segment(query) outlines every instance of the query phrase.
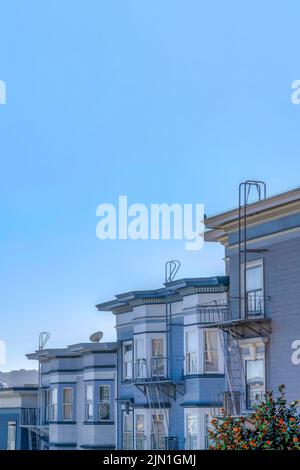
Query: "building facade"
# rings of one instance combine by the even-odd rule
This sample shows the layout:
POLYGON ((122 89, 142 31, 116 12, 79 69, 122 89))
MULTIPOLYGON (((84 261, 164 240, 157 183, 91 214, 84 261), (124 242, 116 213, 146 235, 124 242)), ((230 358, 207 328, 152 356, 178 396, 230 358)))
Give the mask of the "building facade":
POLYGON ((100 311, 112 311, 116 317, 117 340, 120 345, 118 350, 117 399, 117 449, 194 449, 207 447, 207 430, 212 404, 224 389, 224 369, 223 354, 218 329, 199 329, 198 315, 199 305, 227 301, 228 277, 216 277, 214 278, 184 279, 167 283, 162 289, 133 292, 117 295, 115 300, 97 305, 100 311))
POLYGON ((28 355, 28 358, 38 360, 40 364, 39 413, 38 423, 35 429, 40 448, 52 450, 61 449, 115 449, 116 437, 116 418, 117 410, 116 405, 117 391, 116 387, 117 365, 117 343, 91 343, 73 345, 63 349, 44 349, 28 355))
POLYGON ((54 449, 204 449, 209 447, 208 432, 212 416, 219 414, 222 406, 232 415, 249 414, 269 389, 275 392, 281 384, 285 384, 289 401, 300 399, 300 188, 268 198, 264 183, 257 181, 245 181, 239 187, 239 204, 237 208, 206 219, 205 241, 223 243, 225 250, 225 276, 206 278, 192 278, 166 281, 163 288, 119 294, 113 300, 96 305, 98 310, 112 312, 116 319, 117 342, 113 343, 85 343, 62 349, 42 349, 27 357, 39 360, 41 370, 40 379, 38 435, 41 448, 54 449))
POLYGON ((291 401, 300 400, 300 212, 300 188, 271 197, 266 197, 264 182, 247 181, 240 185, 239 205, 236 209, 206 218, 206 241, 219 242, 225 246, 226 273, 230 280, 230 290, 226 307, 219 303, 208 318, 204 308, 200 320, 203 328, 218 328, 223 338, 226 370, 227 372, 224 402, 232 413, 246 413, 252 410, 255 403, 260 401, 266 391, 271 390, 275 392, 282 383, 286 386, 287 398, 291 401), (250 202, 251 193, 256 193, 257 200, 250 202))
POLYGON ((35 433, 31 431, 32 427, 36 425, 37 421, 38 397, 38 388, 34 386, 26 386, 22 387, 8 387, 0 388, 0 450, 26 450, 35 448, 35 433))

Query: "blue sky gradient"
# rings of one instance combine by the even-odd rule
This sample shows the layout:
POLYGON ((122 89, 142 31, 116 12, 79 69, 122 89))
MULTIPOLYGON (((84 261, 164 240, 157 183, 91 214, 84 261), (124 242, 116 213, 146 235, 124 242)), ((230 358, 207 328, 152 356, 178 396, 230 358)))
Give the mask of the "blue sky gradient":
POLYGON ((112 340, 115 336, 113 315, 96 312, 94 305, 126 290, 160 287, 163 281, 165 260, 176 258, 182 261, 181 277, 223 274, 222 247, 207 245, 201 252, 186 252, 182 241, 101 241, 96 238, 96 207, 103 202, 116 203, 120 194, 128 195, 129 203, 204 203, 207 214, 236 206, 238 184, 242 179, 255 178, 266 180, 270 194, 298 186, 300 165, 300 107, 291 103, 291 82, 300 78, 299 2, 241 1, 157 0, 74 0, 28 1, 6 0, 0 4, 0 78, 7 84, 7 104, 0 107, 1 208, 0 259, 1 338, 7 343, 7 363, 1 370, 35 366, 23 356, 37 347, 39 331, 51 331, 49 346, 59 347, 87 340, 91 332, 100 329, 104 330, 104 340, 112 340))

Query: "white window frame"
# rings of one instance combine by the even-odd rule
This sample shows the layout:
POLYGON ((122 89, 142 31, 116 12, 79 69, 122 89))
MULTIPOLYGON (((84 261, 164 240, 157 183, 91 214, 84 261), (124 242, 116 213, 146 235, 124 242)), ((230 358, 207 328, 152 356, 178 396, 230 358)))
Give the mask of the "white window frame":
POLYGON ((62 390, 62 421, 72 421, 73 419, 73 401, 74 391, 72 387, 63 387, 62 390), (65 402, 65 396, 64 398, 65 391, 71 391, 71 401, 69 402, 65 402), (70 417, 66 417, 69 413, 66 413, 66 409, 69 408, 70 415, 70 417))
POLYGON ((133 379, 133 369, 134 365, 133 356, 133 341, 125 341, 127 342, 123 342, 122 354, 123 358, 123 380, 125 381, 129 381, 133 379), (129 346, 127 345, 131 345, 131 352, 132 356, 131 361, 126 361, 125 360, 125 356, 126 346, 129 346), (126 374, 127 369, 126 364, 130 363, 131 362, 131 373, 130 375, 126 374))
POLYGON ((89 383, 85 385, 85 421, 93 421, 94 415, 94 385, 89 383), (92 399, 88 398, 88 389, 91 390, 92 390, 92 399), (91 415, 89 412, 90 408, 91 410, 91 415))
POLYGON ((111 402, 111 385, 109 384, 99 384, 98 389, 98 421, 103 422, 111 421, 112 417, 111 415, 112 411, 111 402), (101 405, 108 405, 109 409, 109 417, 104 419, 102 418, 101 417, 101 405), (100 391, 101 388, 108 388, 109 392, 108 397, 109 398, 105 400, 101 400, 101 396, 100 391))

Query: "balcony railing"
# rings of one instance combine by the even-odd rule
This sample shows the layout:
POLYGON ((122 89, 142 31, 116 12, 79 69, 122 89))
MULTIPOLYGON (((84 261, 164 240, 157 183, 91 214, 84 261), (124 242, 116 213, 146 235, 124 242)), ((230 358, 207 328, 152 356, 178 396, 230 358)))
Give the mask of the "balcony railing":
POLYGON ((263 391, 257 391, 249 390, 249 388, 248 387, 246 394, 246 406, 247 410, 252 410, 261 403, 265 400, 265 392, 263 391))
POLYGON ((159 382, 164 381, 177 380, 183 376, 184 357, 174 357, 170 360, 165 357, 153 357, 149 359, 144 358, 138 359, 134 362, 134 376, 133 378, 135 382, 159 382))
POLYGON ((217 324, 229 322, 236 320, 249 320, 264 319, 268 317, 269 313, 269 306, 270 298, 257 293, 258 292, 251 292, 240 298, 236 297, 232 297, 226 302, 215 302, 197 307, 197 319, 199 324, 207 325, 212 324, 217 324))

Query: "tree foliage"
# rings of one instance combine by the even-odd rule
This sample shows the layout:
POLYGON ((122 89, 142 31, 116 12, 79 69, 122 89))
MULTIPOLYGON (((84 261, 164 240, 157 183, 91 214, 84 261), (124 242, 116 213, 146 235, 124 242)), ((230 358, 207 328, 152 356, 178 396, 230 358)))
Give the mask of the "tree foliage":
POLYGON ((209 432, 212 444, 210 448, 216 450, 300 450, 300 416, 297 411, 297 402, 287 403, 284 384, 279 387, 279 396, 274 400, 272 391, 267 393, 263 402, 255 406, 253 413, 246 417, 236 417, 228 415, 223 411, 223 415, 212 420, 213 429, 209 432))

